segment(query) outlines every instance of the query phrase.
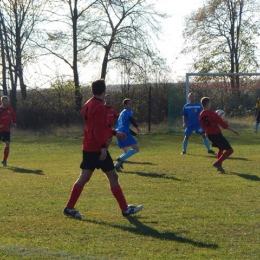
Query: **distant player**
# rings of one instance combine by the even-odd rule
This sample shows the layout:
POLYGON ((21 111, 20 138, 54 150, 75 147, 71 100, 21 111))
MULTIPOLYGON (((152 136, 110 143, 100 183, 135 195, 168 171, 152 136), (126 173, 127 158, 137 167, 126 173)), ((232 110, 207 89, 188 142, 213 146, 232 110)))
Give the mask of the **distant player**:
POLYGON ((258 129, 260 121, 260 98, 258 98, 257 101, 255 109, 255 114, 256 122, 254 126, 254 132, 257 133, 258 131, 258 129))
MULTIPOLYGON (((109 128, 110 128, 111 130, 114 125, 115 121, 118 117, 119 116, 115 109, 115 108, 112 104, 112 99, 110 94, 106 94, 104 99, 105 103, 105 105, 104 103, 106 109, 107 115, 107 123, 109 128)), ((108 140, 108 142, 109 146, 112 141, 113 137, 113 135, 109 135, 108 140)))
POLYGON ((7 159, 9 155, 10 149, 10 134, 11 136, 10 130, 10 126, 16 126, 16 116, 14 112, 12 107, 9 104, 9 98, 6 96, 2 96, 1 98, 0 115, 0 138, 5 144, 5 145, 2 162, 3 166, 7 166, 7 159))
POLYGON ((139 127, 135 121, 133 117, 132 105, 132 101, 130 99, 126 98, 127 99, 124 99, 122 103, 125 109, 121 112, 117 121, 116 127, 116 131, 121 132, 126 134, 126 139, 124 140, 118 138, 118 146, 125 152, 117 158, 117 162, 115 166, 116 170, 119 171, 123 168, 123 162, 130 157, 139 152, 139 147, 136 140, 133 136, 139 137, 140 136, 130 129, 131 124, 132 125, 136 128, 138 133, 141 131, 139 127))
POLYGON ((184 134, 185 136, 183 142, 183 150, 181 154, 186 154, 188 145, 189 138, 193 131, 198 134, 202 136, 205 145, 208 153, 213 154, 214 154, 214 151, 210 149, 210 144, 208 139, 205 134, 205 133, 201 127, 199 120, 199 115, 202 110, 203 110, 202 105, 198 102, 196 102, 196 97, 194 93, 190 92, 188 95, 189 102, 188 103, 184 105, 182 112, 183 126, 184 130, 184 134))
POLYGON ((211 110, 211 105, 210 98, 208 97, 204 97, 201 99, 202 107, 203 105, 203 110, 200 114, 200 122, 202 127, 206 133, 213 146, 218 148, 218 153, 217 157, 218 159, 217 161, 213 163, 213 165, 218 171, 223 172, 225 171, 222 167, 222 162, 230 156, 233 152, 233 150, 231 146, 224 136, 222 134, 221 130, 219 126, 220 126, 224 129, 225 129, 229 130, 233 132, 237 135, 239 135, 239 133, 235 130, 229 127, 229 125, 225 122, 223 120, 215 111, 211 110))

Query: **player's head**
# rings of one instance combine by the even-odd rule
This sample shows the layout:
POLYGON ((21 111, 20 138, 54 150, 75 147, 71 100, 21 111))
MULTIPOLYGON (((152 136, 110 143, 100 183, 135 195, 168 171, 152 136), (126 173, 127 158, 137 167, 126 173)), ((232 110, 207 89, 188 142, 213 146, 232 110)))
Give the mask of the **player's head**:
POLYGON ((100 79, 98 80, 97 80, 93 82, 92 83, 92 91, 93 95, 95 95, 99 96, 103 94, 105 94, 106 89, 106 85, 104 79, 100 79))
POLYGON ((106 94, 104 100, 106 105, 110 106, 112 101, 111 96, 110 94, 106 94))
POLYGON ((201 103, 204 109, 210 109, 211 105, 210 98, 208 97, 204 97, 201 99, 201 103))
POLYGON ((190 103, 194 103, 196 99, 196 95, 192 92, 191 91, 188 95, 188 100, 189 98, 190 103))
POLYGON ((127 98, 125 98, 122 102, 122 103, 124 107, 125 108, 126 108, 130 109, 132 105, 131 99, 127 98))
POLYGON ((9 100, 8 96, 2 96, 1 98, 1 102, 4 107, 7 107, 9 104, 9 100))

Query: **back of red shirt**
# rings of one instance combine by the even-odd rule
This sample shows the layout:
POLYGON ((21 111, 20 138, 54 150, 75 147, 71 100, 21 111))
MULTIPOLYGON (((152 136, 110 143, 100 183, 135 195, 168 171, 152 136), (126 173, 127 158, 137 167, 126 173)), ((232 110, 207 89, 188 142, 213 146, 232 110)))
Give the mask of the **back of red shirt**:
POLYGON ((9 106, 6 108, 5 108, 2 106, 0 106, 0 125, 2 125, 2 127, 0 127, 0 132, 10 132, 10 124, 13 123, 11 122, 16 123, 16 117, 12 107, 10 106, 9 106))
POLYGON ((217 134, 221 133, 221 129, 220 129, 219 125, 225 129, 228 128, 228 124, 225 122, 223 120, 215 111, 209 110, 203 110, 200 114, 200 122, 201 126, 206 133, 208 135, 217 134))
POLYGON ((105 107, 102 100, 95 97, 90 98, 84 105, 82 109, 82 115, 85 123, 84 126, 84 134, 83 143, 82 147, 83 151, 91 151, 89 152, 101 151, 101 148, 107 147, 108 140, 107 125, 107 116, 105 107))

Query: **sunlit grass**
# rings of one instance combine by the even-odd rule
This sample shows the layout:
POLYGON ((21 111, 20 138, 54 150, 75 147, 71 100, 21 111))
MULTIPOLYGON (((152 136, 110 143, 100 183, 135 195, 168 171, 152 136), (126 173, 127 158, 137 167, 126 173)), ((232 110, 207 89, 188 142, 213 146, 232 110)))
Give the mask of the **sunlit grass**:
MULTIPOLYGON (((243 259, 258 260, 260 255, 259 214, 260 214, 259 199, 260 168, 259 159, 260 150, 259 146, 260 136, 253 133, 251 124, 231 121, 241 133, 240 138, 227 131, 223 131, 236 152, 223 163, 227 174, 219 174, 212 166, 216 156, 207 154, 201 138, 195 135, 191 136, 187 155, 181 156, 183 134, 181 129, 171 134, 159 134, 164 131, 158 127, 157 133, 146 133, 139 142, 141 148, 139 153, 124 164, 124 171, 119 174, 119 179, 128 203, 145 205, 143 211, 133 217, 123 218, 116 202, 110 192, 107 180, 99 169, 95 172, 90 182, 85 188, 76 206, 84 216, 84 221, 78 221, 65 217, 62 213, 72 186, 78 175, 81 158, 81 129, 57 129, 48 134, 40 133, 14 131, 8 167, 0 167, 1 183, 0 259, 114 259, 234 259, 243 259)), ((114 159, 121 153, 114 139, 109 151, 114 159)), ((145 124, 142 129, 146 129, 145 124)))

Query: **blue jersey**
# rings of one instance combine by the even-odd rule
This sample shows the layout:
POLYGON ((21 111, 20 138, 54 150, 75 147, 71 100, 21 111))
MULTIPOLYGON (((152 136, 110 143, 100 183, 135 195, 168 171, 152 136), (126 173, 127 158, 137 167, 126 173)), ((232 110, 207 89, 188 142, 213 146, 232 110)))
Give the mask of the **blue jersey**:
POLYGON ((185 104, 182 111, 182 115, 186 118, 185 123, 186 121, 186 127, 198 126, 200 125, 199 118, 200 113, 203 109, 202 105, 198 102, 196 102, 193 104, 189 103, 185 104))
POLYGON ((116 125, 116 131, 121 132, 128 134, 130 133, 130 128, 131 124, 129 120, 129 118, 133 117, 133 111, 129 109, 124 109, 119 115, 116 125))

